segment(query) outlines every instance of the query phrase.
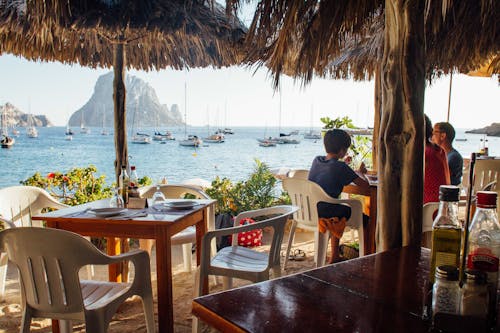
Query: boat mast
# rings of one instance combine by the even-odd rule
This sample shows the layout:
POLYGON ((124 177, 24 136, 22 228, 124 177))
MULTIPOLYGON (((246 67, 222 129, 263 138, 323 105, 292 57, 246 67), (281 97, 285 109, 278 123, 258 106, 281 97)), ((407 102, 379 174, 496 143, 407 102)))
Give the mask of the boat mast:
POLYGON ((184 115, 185 119, 184 132, 185 138, 187 138, 187 82, 185 82, 184 89, 184 103, 185 101, 184 108, 184 115))

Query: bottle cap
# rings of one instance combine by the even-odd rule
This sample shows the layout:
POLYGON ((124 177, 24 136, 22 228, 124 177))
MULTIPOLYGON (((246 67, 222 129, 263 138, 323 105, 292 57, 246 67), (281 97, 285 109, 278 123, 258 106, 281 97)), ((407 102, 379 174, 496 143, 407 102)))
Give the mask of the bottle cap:
POLYGON ((486 273, 481 271, 475 270, 467 270, 465 273, 467 282, 472 282, 476 284, 485 284, 487 281, 487 277, 486 273))
POLYGON ((459 273, 458 269, 454 266, 448 265, 442 265, 444 266, 439 266, 436 268, 435 277, 438 278, 443 278, 450 281, 458 281, 458 277, 459 273))
POLYGON ((478 207, 487 208, 495 208, 496 206, 497 197, 497 193, 492 191, 478 191, 476 194, 477 201, 477 205, 478 207))
POLYGON ((441 185, 439 189, 439 200, 442 201, 448 201, 446 202, 453 201, 459 201, 459 195, 460 191, 459 187, 451 185, 441 185))

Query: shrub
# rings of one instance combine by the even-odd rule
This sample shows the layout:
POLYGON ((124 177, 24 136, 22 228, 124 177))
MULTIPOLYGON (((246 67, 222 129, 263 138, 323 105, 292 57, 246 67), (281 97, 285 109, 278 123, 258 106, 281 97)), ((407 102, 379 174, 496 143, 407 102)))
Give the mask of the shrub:
POLYGON ((277 190, 276 188, 277 180, 271 172, 266 164, 256 159, 256 166, 249 179, 243 182, 241 181, 233 183, 227 178, 217 178, 212 182, 212 186, 206 190, 207 194, 212 198, 217 200, 217 214, 228 213, 236 215, 243 211, 252 210, 268 207, 279 204, 286 203, 288 199, 281 192, 279 196, 276 195, 277 190))

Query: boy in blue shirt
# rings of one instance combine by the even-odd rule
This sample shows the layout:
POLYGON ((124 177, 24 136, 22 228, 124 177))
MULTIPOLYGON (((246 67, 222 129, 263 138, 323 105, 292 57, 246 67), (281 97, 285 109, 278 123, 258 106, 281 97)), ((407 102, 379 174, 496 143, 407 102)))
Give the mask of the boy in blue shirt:
MULTIPOLYGON (((369 188, 369 184, 364 175, 367 171, 363 162, 356 172, 343 161, 339 161, 345 157, 351 144, 351 139, 348 133, 339 129, 334 129, 326 132, 324 139, 324 145, 326 152, 326 156, 316 156, 310 169, 308 179, 320 185, 327 194, 334 198, 339 198, 344 186, 353 182, 357 185, 367 189, 369 188)), ((349 206, 345 205, 320 202, 317 206, 319 218, 328 218, 337 217, 339 220, 343 218, 347 220, 351 217, 351 210, 349 206)), ((339 261, 339 238, 331 235, 332 256, 328 263, 339 261)))

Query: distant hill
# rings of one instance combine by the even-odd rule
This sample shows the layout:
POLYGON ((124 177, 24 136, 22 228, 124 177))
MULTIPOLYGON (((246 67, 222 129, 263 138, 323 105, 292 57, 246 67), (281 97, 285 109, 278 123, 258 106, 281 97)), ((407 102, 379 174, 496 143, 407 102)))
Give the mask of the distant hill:
POLYGON ((483 128, 470 130, 466 131, 466 133, 481 134, 485 134, 489 136, 500 136, 500 123, 492 123, 492 124, 483 128))
MULTIPOLYGON (((26 127, 28 124, 28 114, 23 112, 17 107, 12 104, 7 102, 5 105, 0 105, 0 113, 5 113, 5 119, 7 127, 26 127)), ((49 127, 54 126, 48 119, 45 115, 32 115, 33 123, 34 127, 49 127)))
MULTIPOLYGON (((140 127, 167 127, 183 125, 182 116, 175 104, 170 109, 165 105, 160 104, 155 91, 149 84, 139 78, 128 74, 125 81, 126 91, 126 110, 127 114, 126 119, 128 128, 134 125, 136 129, 140 127)), ((113 127, 114 120, 113 87, 113 73, 111 72, 99 77, 95 85, 93 94, 83 107, 73 113, 69 120, 69 125, 73 127, 80 127, 82 120, 86 127, 102 127, 104 122, 104 127, 113 127)))

